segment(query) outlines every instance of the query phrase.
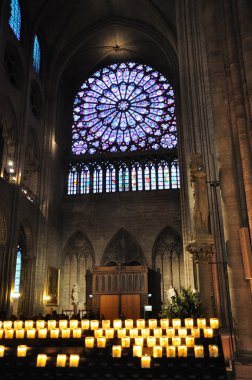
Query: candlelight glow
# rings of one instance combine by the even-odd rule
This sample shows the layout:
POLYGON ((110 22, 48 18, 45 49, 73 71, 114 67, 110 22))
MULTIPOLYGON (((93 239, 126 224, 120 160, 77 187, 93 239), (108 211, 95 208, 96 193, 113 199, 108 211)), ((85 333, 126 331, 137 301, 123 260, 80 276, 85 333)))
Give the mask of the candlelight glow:
POLYGON ((194 352, 195 358, 203 358, 204 356, 204 349, 203 345, 195 345, 194 348, 194 352))
POLYGON ((46 365, 47 359, 47 355, 45 354, 38 354, 37 357, 36 366, 39 367, 45 367, 46 365))
POLYGON ((198 318, 197 321, 197 326, 199 329, 203 329, 206 328, 206 319, 204 318, 198 318))
POLYGON ((139 346, 133 345, 133 357, 141 357, 142 355, 142 346, 139 346))
POLYGON ((57 357, 56 366, 59 367, 65 367, 66 363, 66 358, 67 358, 66 354, 58 354, 57 357))
POLYGON ((213 329, 218 329, 219 327, 219 319, 217 318, 210 318, 210 327, 213 329))
POLYGON ((141 357, 141 368, 150 368, 151 364, 151 357, 146 355, 146 356, 141 357))
POLYGON ((217 358, 218 356, 218 346, 216 345, 209 345, 208 348, 209 352, 209 356, 212 357, 217 358))
POLYGON ((153 357, 156 358, 161 358, 162 356, 162 347, 160 346, 154 346, 153 349, 153 357))
POLYGON ((121 346, 119 345, 113 345, 112 348, 112 357, 115 358, 121 358, 121 351, 122 353, 121 346))
POLYGON ((86 337, 85 340, 85 347, 88 348, 93 348, 94 346, 94 337, 86 337))
POLYGON ((81 357, 77 354, 71 354, 70 356, 69 363, 69 367, 78 367, 80 358, 81 357))
POLYGON ((21 345, 17 347, 17 356, 20 357, 26 357, 27 351, 27 346, 25 345, 21 345))
POLYGON ((167 329, 169 326, 169 319, 161 319, 160 322, 160 327, 163 329, 167 329))

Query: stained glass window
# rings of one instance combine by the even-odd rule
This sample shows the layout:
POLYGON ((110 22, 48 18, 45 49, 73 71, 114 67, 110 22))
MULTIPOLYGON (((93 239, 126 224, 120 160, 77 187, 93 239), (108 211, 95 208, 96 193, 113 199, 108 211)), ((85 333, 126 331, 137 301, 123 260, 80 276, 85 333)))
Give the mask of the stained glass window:
POLYGON ((34 69, 38 74, 40 71, 40 58, 41 60, 40 46, 39 41, 37 36, 36 34, 34 38, 33 55, 33 65, 34 69))
POLYGON ((22 251, 20 246, 19 244, 17 248, 16 265, 15 272, 14 289, 14 293, 19 293, 20 289, 21 272, 22 262, 22 251))
POLYGON ((10 6, 11 6, 10 16, 9 20, 9 24, 11 28, 18 40, 20 40, 21 26, 21 12, 20 5, 18 0, 11 0, 10 6))
POLYGON ((106 170, 106 192, 115 192, 116 190, 116 171, 114 165, 109 165, 106 170))
POLYGON ((78 181, 78 175, 77 168, 73 166, 72 168, 71 166, 68 176, 68 194, 75 194, 77 193, 78 181))
POLYGON ((129 168, 124 164, 123 163, 119 169, 119 191, 129 191, 129 168))
POLYGON ((82 194, 86 194, 90 192, 90 171, 88 167, 86 166, 85 166, 81 169, 80 178, 80 193, 82 194))
POLYGON ((176 160, 175 159, 171 166, 171 187, 174 188, 178 188, 180 187, 180 183, 179 170, 178 161, 176 160))
POLYGON ((101 193, 103 190, 103 174, 102 169, 100 166, 96 166, 93 173, 93 192, 96 193, 101 193))
POLYGON ((168 189, 170 188, 170 184, 169 171, 168 165, 165 161, 161 161, 161 162, 158 166, 158 189, 162 190, 163 189, 168 189))
POLYGON ((74 155, 87 154, 93 154, 107 152, 120 152, 146 150, 171 149, 177 146, 176 120, 175 113, 175 98, 173 88, 163 75, 149 66, 132 62, 117 63, 101 69, 97 71, 83 83, 74 101, 72 133, 72 151, 74 155))

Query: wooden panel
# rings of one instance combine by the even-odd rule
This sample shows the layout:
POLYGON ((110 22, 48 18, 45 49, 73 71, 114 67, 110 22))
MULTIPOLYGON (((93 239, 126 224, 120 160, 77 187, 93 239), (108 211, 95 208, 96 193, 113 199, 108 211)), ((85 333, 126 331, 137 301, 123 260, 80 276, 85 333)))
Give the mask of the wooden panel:
POLYGON ((140 318, 140 295, 138 294, 130 294, 128 295, 122 295, 121 298, 121 309, 122 313, 126 318, 130 318, 135 319, 140 318))
POLYGON ((105 319, 114 319, 119 318, 119 296, 117 295, 101 295, 100 298, 100 315, 103 315, 105 319))

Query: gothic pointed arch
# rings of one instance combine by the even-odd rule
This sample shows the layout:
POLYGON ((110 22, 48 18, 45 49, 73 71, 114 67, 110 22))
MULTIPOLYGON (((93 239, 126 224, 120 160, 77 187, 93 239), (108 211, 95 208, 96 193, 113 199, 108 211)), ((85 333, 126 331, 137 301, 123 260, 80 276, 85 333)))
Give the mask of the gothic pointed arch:
POLYGON ((101 266, 117 265, 121 264, 122 265, 146 265, 146 260, 142 250, 139 244, 135 238, 125 229, 121 228, 112 238, 108 244, 101 260, 101 266))

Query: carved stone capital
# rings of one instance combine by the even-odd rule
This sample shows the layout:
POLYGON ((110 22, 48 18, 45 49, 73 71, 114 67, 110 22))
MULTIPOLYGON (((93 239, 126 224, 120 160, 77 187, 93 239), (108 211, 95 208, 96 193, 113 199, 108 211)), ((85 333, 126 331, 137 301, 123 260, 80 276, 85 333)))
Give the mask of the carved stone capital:
POLYGON ((214 241, 212 235, 209 234, 207 235, 196 236, 198 237, 187 244, 186 250, 192 255, 193 259, 195 262, 199 262, 199 261, 207 263, 211 260, 215 253, 215 248, 214 241))

